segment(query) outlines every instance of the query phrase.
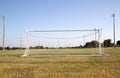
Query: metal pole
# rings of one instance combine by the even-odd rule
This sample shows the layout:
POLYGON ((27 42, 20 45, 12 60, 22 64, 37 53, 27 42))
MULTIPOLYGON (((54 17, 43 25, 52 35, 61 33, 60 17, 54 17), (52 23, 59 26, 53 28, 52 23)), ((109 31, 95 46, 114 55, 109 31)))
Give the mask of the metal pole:
POLYGON ((58 41, 58 50, 59 48, 59 39, 58 41))
POLYGON ((40 40, 39 42, 39 50, 40 48, 40 40))
POLYGON ((20 56, 23 57, 28 56, 30 54, 29 47, 29 38, 28 40, 29 35, 29 31, 26 31, 26 49, 24 55, 20 56))
POLYGON ((95 49, 97 47, 97 43, 96 36, 96 28, 94 29, 95 31, 95 39, 96 43, 95 44, 95 49))
POLYGON ((114 45, 114 49, 115 47, 115 14, 112 14, 113 18, 113 35, 114 45))
MULTIPOLYGON (((87 31, 94 31, 96 30, 31 30, 27 32, 74 32, 87 31)), ((99 30, 96 29, 97 32, 99 30)))
POLYGON ((5 49, 4 50, 5 42, 5 18, 7 18, 3 16, 1 17, 3 21, 2 25, 4 26, 2 26, 3 30, 2 28, 3 34, 2 32, 3 36, 2 39, 3 37, 2 44, 3 52, 5 49))
POLYGON ((98 30, 98 35, 99 47, 99 54, 101 55, 102 54, 101 47, 101 40, 100 42, 101 36, 101 30, 98 30))
POLYGON ((25 55, 29 55, 30 54, 29 47, 29 38, 28 40, 29 35, 29 31, 26 31, 26 50, 24 54, 25 55))
POLYGON ((22 38, 20 36, 20 51, 22 48, 22 38))
POLYGON ((83 46, 85 46, 85 35, 83 35, 83 46))

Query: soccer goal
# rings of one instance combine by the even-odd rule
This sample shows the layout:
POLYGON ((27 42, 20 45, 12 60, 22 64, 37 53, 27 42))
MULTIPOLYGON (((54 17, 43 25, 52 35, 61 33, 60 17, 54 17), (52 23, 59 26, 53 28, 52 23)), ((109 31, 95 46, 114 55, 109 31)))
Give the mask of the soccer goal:
POLYGON ((41 56, 76 56, 93 55, 100 56, 102 55, 101 46, 101 37, 102 29, 95 29, 91 30, 30 30, 26 31, 26 47, 25 52, 22 56, 22 57, 29 56, 34 56, 32 55, 41 56))

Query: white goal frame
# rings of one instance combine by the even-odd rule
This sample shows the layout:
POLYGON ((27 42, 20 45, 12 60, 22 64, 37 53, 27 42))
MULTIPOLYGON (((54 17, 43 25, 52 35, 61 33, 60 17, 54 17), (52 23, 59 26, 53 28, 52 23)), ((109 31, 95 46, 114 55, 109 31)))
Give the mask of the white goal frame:
MULTIPOLYGON (((89 31, 93 31, 98 33, 98 44, 99 42, 98 48, 99 46, 98 50, 100 57, 102 55, 101 46, 101 37, 102 29, 94 29, 92 30, 27 30, 26 33, 26 48, 24 54, 23 53, 22 57, 29 56, 30 55, 30 51, 29 47, 30 49, 29 42, 29 33, 34 32, 79 32, 84 31, 82 32, 89 31)), ((95 35, 96 37, 96 34, 95 35)), ((98 56, 98 55, 97 54, 97 56, 98 56)))

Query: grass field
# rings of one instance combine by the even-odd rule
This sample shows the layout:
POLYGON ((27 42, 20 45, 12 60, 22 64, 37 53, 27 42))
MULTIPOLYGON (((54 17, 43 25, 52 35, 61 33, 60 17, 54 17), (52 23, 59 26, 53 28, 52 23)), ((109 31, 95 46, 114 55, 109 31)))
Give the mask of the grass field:
MULTIPOLYGON (((104 52, 110 54, 110 56, 98 57, 50 57, 32 58, 23 58, 19 57, 25 52, 22 50, 14 50, 4 51, 0 50, 0 78, 120 78, 120 48, 106 48, 105 47, 104 52)), ((87 54, 92 50, 92 51, 96 49, 42 49, 43 50, 35 51, 31 51, 33 52, 41 54, 48 54, 48 52, 54 54, 60 52, 58 53, 65 54, 69 53, 72 54, 87 54)))

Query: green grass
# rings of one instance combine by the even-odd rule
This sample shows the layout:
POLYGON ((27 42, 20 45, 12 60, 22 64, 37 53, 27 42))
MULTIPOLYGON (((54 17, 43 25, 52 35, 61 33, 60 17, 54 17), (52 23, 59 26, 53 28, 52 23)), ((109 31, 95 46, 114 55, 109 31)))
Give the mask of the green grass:
MULTIPOLYGON (((36 58, 23 58, 19 57, 25 52, 22 50, 14 50, 4 51, 0 50, 0 78, 119 78, 120 74, 120 48, 106 48, 102 50, 105 51, 103 52, 110 54, 110 56, 98 57, 54 57, 36 58)), ((87 53, 97 51, 94 49, 43 49, 41 50, 34 50, 30 51, 36 54, 50 54, 48 53, 55 54, 59 54, 57 53, 64 54, 89 54, 87 53)))
POLYGON ((31 54, 45 55, 81 55, 94 54, 98 54, 99 53, 97 48, 87 48, 85 49, 41 49, 35 50, 31 50, 31 54))

